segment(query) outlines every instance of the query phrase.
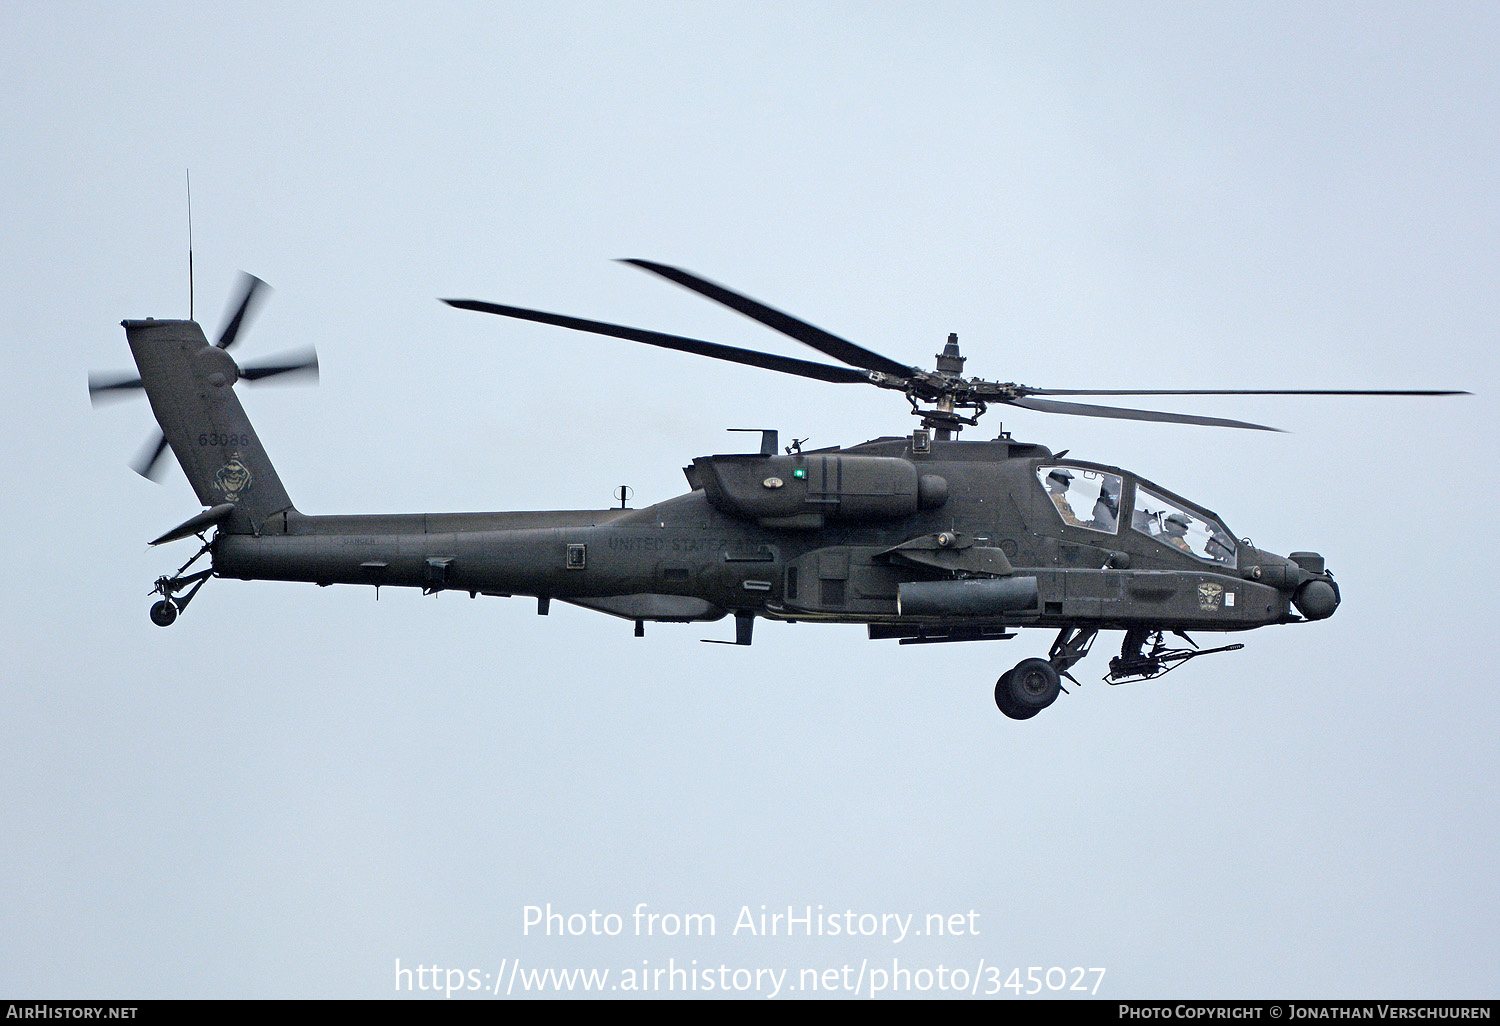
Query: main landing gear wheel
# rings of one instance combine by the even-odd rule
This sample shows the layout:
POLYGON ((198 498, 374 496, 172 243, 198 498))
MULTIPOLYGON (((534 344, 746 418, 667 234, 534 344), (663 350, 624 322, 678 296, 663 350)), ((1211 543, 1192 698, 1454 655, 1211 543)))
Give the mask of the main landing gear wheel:
POLYGON ((1029 718, 1035 714, 1037 710, 1026 712, 1021 711, 1016 705, 1010 695, 1010 683, 1014 670, 1005 672, 998 680, 994 692, 996 705, 1007 717, 1020 720, 1029 718))
POLYGON ((175 603, 167 599, 163 599, 153 604, 150 610, 150 617, 153 623, 160 627, 168 627, 174 623, 178 615, 178 609, 175 603))
POLYGON ((999 678, 995 690, 995 700, 998 708, 1008 717, 1020 720, 1030 718, 1053 703, 1060 693, 1060 676, 1048 660, 1033 658, 1025 660, 999 678))

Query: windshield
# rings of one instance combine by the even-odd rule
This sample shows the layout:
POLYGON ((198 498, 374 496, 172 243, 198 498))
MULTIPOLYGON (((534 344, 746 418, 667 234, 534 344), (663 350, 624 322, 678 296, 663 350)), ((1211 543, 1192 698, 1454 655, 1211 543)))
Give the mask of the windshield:
POLYGON ((1220 524, 1203 514, 1192 511, 1142 485, 1137 485, 1131 521, 1132 529, 1171 547, 1188 553, 1199 559, 1232 568, 1236 565, 1236 547, 1234 539, 1220 524))
POLYGON ((1118 475, 1080 467, 1042 465, 1037 468, 1037 475, 1056 511, 1066 525, 1114 534, 1117 530, 1122 481, 1118 475))

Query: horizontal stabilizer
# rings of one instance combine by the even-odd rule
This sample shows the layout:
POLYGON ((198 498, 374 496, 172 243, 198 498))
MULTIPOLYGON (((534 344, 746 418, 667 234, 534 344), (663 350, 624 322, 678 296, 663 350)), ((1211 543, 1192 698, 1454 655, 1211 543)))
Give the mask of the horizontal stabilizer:
POLYGON ((235 509, 235 503, 222 503, 200 513, 151 542, 153 546, 181 539, 199 533, 220 522, 230 515, 235 509))

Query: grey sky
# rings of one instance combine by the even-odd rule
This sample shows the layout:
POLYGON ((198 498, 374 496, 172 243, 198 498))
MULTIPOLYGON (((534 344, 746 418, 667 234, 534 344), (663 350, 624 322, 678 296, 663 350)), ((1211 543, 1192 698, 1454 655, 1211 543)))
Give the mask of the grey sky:
POLYGON ((395 961, 494 972, 506 957, 536 968, 684 963, 815 968, 860 964, 1107 967, 1099 996, 1493 997, 1500 953, 1493 546, 1500 132, 1499 17, 1491 5, 616 4, 210 5, 0 5, 0 218, 6 370, 0 377, 0 557, 11 576, 0 613, 0 995, 33 997, 389 996, 395 961), (1198 399, 1159 406, 1276 424, 1284 436, 991 412, 985 425, 1131 469, 1206 504, 1262 547, 1322 551, 1345 593, 1331 621, 1261 631, 1162 680, 1111 689, 1100 682, 1115 636, 1075 672, 1087 685, 1026 724, 1006 720, 989 698, 996 675, 1052 641, 1040 631, 1006 643, 899 648, 849 628, 761 624, 750 650, 698 644, 727 625, 631 627, 572 607, 503 600, 214 581, 171 631, 149 624, 147 589, 192 551, 144 544, 200 508, 175 466, 157 488, 125 467, 153 425, 143 401, 89 410, 86 372, 130 367, 120 319, 187 313, 183 169, 193 169, 198 318, 214 331, 240 267, 277 287, 238 350, 245 358, 316 343, 322 387, 246 390, 245 405, 296 505, 306 513, 602 507, 623 481, 643 505, 684 491, 683 463, 747 444, 723 428, 769 426, 825 446, 910 430, 901 399, 447 309, 437 296, 487 298, 807 357, 761 327, 610 259, 638 256, 688 267, 890 356, 922 364, 957 330, 975 375, 1053 387, 1469 388, 1461 400, 1198 399), (741 905, 877 912, 979 912, 979 937, 863 940, 729 936, 741 905), (715 913, 715 939, 522 937, 523 906, 715 913))

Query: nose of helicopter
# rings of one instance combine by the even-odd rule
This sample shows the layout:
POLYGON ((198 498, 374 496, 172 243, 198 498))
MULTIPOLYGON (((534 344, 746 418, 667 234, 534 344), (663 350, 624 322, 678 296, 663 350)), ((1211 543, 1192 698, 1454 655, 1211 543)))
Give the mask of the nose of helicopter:
POLYGON ((1331 616, 1340 603, 1340 596, 1337 588, 1331 580, 1315 579, 1301 585, 1294 594, 1293 602, 1297 609, 1307 620, 1318 620, 1331 616))
POLYGON ((1289 555, 1288 559, 1301 570, 1304 579, 1297 587, 1293 595, 1292 601, 1297 610, 1308 620, 1320 620, 1331 616, 1340 603, 1341 598, 1338 587, 1326 569, 1323 557, 1319 553, 1307 552, 1294 552, 1289 555))

